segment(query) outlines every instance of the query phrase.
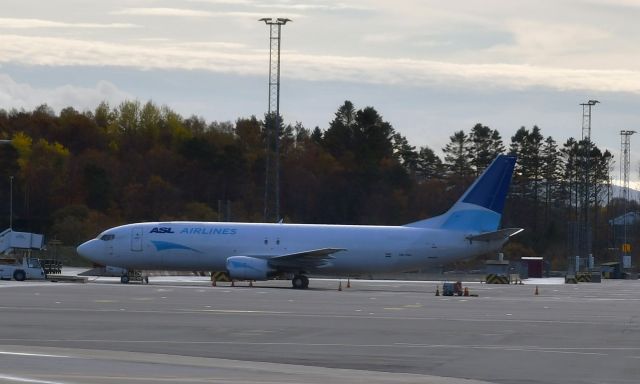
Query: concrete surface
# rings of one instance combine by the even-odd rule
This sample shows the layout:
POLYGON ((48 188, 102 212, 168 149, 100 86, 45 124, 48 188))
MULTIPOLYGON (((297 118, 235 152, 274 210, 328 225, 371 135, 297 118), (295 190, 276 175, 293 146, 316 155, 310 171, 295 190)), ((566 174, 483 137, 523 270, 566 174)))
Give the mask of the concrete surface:
POLYGON ((0 281, 0 382, 63 383, 143 383, 147 382, 214 383, 580 383, 637 383, 640 376, 640 281, 605 281, 600 284, 557 285, 539 284, 539 296, 534 296, 535 285, 506 286, 469 283, 468 288, 480 297, 435 297, 435 282, 351 281, 352 287, 337 291, 338 281, 313 279, 309 290, 292 290, 289 281, 257 282, 252 289, 242 282, 233 288, 223 283, 213 288, 204 278, 165 278, 145 284, 120 285, 115 279, 100 278, 87 284, 0 281))

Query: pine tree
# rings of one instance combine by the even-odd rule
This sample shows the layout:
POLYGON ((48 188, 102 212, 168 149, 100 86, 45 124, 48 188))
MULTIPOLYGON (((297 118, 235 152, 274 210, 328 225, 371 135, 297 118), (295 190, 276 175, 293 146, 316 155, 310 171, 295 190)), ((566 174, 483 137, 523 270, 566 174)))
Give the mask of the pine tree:
POLYGON ((468 137, 464 131, 461 130, 454 133, 454 135, 450 136, 450 142, 443 148, 445 163, 450 173, 463 178, 468 177, 473 172, 470 164, 469 141, 468 137))

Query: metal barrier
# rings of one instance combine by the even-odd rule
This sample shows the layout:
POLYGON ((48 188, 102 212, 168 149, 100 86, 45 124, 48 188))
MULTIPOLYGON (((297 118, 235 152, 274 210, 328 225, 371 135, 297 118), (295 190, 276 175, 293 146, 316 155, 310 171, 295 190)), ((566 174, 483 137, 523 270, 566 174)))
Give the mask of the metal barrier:
POLYGON ((577 284, 578 282, 578 281, 575 275, 566 275, 565 278, 565 284, 577 284))
POLYGON ((575 277, 578 282, 591 282, 591 273, 589 272, 577 272, 575 277))
POLYGON ((229 276, 227 272, 213 272, 211 273, 212 277, 212 281, 213 280, 220 282, 229 282, 231 281, 229 276))
POLYGON ((507 276, 503 275, 492 274, 488 274, 486 277, 486 283, 489 284, 509 284, 509 279, 507 276))

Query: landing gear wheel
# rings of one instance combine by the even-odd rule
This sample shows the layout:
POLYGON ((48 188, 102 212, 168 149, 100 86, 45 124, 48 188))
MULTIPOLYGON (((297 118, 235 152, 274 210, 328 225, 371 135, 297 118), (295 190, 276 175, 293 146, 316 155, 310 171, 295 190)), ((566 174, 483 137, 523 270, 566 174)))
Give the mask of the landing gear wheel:
POLYGON ((306 276, 302 275, 297 275, 293 277, 292 282, 292 287, 295 289, 304 289, 308 288, 309 283, 309 279, 306 276))
POLYGON ((124 284, 128 284, 129 282, 129 277, 127 275, 123 275, 122 277, 121 275, 121 283, 124 284))

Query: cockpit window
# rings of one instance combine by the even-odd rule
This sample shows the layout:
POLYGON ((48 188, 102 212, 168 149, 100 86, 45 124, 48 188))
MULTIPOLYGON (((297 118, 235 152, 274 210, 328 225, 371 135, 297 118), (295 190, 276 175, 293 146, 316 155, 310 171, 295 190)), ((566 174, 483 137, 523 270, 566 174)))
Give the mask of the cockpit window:
POLYGON ((114 239, 115 237, 115 235, 113 234, 106 234, 102 236, 101 235, 100 240, 105 241, 109 241, 114 239))

